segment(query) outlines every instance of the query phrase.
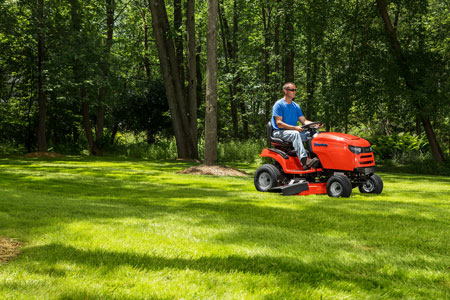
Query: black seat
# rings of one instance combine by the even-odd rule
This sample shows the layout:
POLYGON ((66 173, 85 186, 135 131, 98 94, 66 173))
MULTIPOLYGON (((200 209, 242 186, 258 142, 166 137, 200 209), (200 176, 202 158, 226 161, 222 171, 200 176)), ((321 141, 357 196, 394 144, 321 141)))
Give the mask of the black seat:
POLYGON ((273 146, 274 148, 282 150, 287 153, 290 152, 294 151, 294 149, 292 143, 272 136, 273 130, 272 125, 270 120, 267 124, 266 128, 268 144, 273 146))
MULTIPOLYGON (((296 156, 295 150, 294 150, 292 142, 285 141, 281 139, 272 136, 273 132, 273 128, 271 122, 272 121, 269 121, 266 126, 268 145, 269 147, 272 146, 277 149, 279 149, 287 153, 292 156, 296 156)), ((310 153, 313 153, 312 148, 312 142, 311 144, 312 137, 310 137, 304 144, 306 150, 309 155, 313 155, 310 153)))

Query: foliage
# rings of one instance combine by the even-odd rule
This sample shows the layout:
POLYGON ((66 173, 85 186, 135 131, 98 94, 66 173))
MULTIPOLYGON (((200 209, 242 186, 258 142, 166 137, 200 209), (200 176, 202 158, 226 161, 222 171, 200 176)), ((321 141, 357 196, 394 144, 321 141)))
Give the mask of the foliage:
MULTIPOLYGON (((156 142, 152 144, 148 144, 144 136, 137 136, 137 139, 134 139, 119 137, 116 144, 111 146, 108 150, 110 154, 118 155, 127 157, 154 160, 168 160, 177 158, 176 143, 174 138, 166 138, 158 137, 156 142)), ((223 163, 245 163, 250 164, 258 161, 261 150, 265 144, 265 140, 258 140, 236 141, 230 140, 232 141, 222 141, 218 143, 218 149, 217 153, 218 157, 218 162, 223 163)), ((200 158, 203 159, 204 153, 204 139, 201 139, 199 145, 200 145, 199 150, 200 158)))
POLYGON ((350 199, 333 199, 325 195, 297 196, 285 197, 271 193, 257 193, 249 176, 244 178, 183 175, 176 172, 192 165, 187 163, 109 158, 72 157, 64 159, 0 159, 0 236, 14 238, 25 245, 16 259, 0 266, 0 298, 9 299, 146 299, 209 299, 445 299, 449 292, 448 264, 450 251, 447 234, 450 230, 448 221, 449 177, 433 177, 418 175, 381 174, 385 187, 382 195, 353 193, 350 199))
POLYGON ((239 141, 235 141, 219 142, 218 147, 218 158, 219 162, 225 163, 242 162, 249 163, 253 163, 257 161, 262 150, 265 146, 266 140, 258 139, 260 140, 252 139, 254 140, 239 141))
POLYGON ((147 132, 147 142, 151 144, 155 141, 154 135, 158 133, 163 137, 173 136, 173 132, 167 100, 165 94, 163 82, 158 81, 146 82, 144 87, 139 90, 144 94, 136 94, 136 89, 131 88, 123 92, 123 95, 113 104, 111 113, 113 118, 118 125, 118 129, 123 132, 133 132, 136 134, 143 132, 147 132))
MULTIPOLYGON (((393 55, 375 1, 313 1, 299 0, 262 1, 224 0, 220 2, 222 22, 218 42, 218 128, 219 140, 242 139, 259 139, 264 136, 264 127, 274 101, 282 97, 281 86, 285 77, 290 54, 294 60, 294 77, 298 90, 296 99, 310 120, 324 122, 328 130, 343 132, 366 130, 367 136, 424 136, 419 116, 420 112, 429 117, 443 152, 450 153, 450 84, 449 9, 447 4, 438 0, 406 2, 402 0, 389 1, 387 9, 410 68, 416 89, 408 89, 393 55), (230 46, 236 52, 232 57, 227 50, 230 46), (237 128, 233 125, 233 114, 236 118, 237 128)), ((90 103, 92 128, 96 120, 96 109, 102 104, 105 108, 105 130, 110 135, 117 127, 121 131, 153 131, 149 136, 165 138, 171 134, 166 131, 168 116, 164 107, 158 56, 151 25, 151 15, 146 1, 115 1, 114 33, 110 54, 105 55, 106 3, 98 0, 83 1, 77 15, 71 8, 76 1, 45 1, 46 54, 44 68, 47 102, 47 133, 49 148, 58 149, 73 144, 76 150, 86 146, 82 137, 81 103, 84 99, 90 103), (106 90, 104 100, 99 97, 99 89, 106 90), (81 91, 84 87, 86 94, 83 99, 81 91), (73 23, 78 16, 78 27, 73 23)), ((38 114, 37 103, 37 50, 36 1, 0 1, 0 136, 0 143, 14 145, 27 151, 35 150, 38 114)), ((197 1, 195 14, 198 58, 199 101, 198 124, 199 137, 204 136, 204 118, 205 46, 207 6, 205 1, 197 1)), ((173 3, 167 2, 168 19, 173 22, 173 3)), ((185 35, 186 30, 183 25, 175 34, 185 35)), ((425 154, 430 150, 420 148, 425 154)))
POLYGON ((398 134, 394 134, 389 136, 378 136, 371 139, 370 140, 372 147, 377 158, 386 159, 391 159, 400 155, 412 153, 414 152, 419 153, 428 153, 428 143, 426 137, 422 136, 418 136, 407 133, 402 133, 398 134))
POLYGON ((119 142, 111 149, 111 153, 117 155, 133 158, 147 159, 152 160, 160 160, 169 159, 173 160, 177 158, 176 143, 174 139, 159 139, 157 142, 150 144, 143 140, 133 143, 128 144, 119 142))

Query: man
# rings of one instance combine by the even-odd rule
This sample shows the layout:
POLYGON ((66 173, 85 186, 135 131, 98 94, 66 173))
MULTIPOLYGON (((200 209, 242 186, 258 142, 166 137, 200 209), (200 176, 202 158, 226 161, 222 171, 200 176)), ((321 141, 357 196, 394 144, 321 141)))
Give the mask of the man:
POLYGON ((305 118, 299 105, 293 101, 296 94, 296 87, 294 83, 288 82, 283 85, 284 98, 281 99, 276 102, 273 107, 273 115, 271 121, 273 129, 273 137, 275 137, 287 141, 292 142, 297 155, 305 170, 315 167, 319 162, 318 158, 311 159, 307 157, 307 153, 303 145, 303 140, 307 140, 306 132, 303 132, 303 129, 297 125, 298 120, 304 125, 313 123, 305 118))

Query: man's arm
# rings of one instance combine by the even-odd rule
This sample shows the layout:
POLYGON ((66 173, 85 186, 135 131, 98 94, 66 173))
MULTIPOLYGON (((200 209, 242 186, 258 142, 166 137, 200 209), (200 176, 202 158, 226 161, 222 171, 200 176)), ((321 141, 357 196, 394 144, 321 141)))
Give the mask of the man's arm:
MULTIPOLYGON (((302 117, 299 117, 299 121, 304 125, 311 124, 309 123, 314 123, 314 122, 307 120, 304 116, 300 116, 302 117)), ((316 127, 321 128, 323 127, 323 124, 320 124, 316 127)))
MULTIPOLYGON (((299 126, 292 126, 287 124, 282 121, 282 116, 274 116, 277 127, 281 129, 290 130, 296 130, 300 132, 304 129, 299 126)), ((302 118, 301 116, 299 119, 302 118)))
POLYGON ((300 124, 306 125, 310 123, 312 123, 312 122, 308 120, 303 116, 302 116, 298 118, 300 119, 298 120, 302 123, 300 124))

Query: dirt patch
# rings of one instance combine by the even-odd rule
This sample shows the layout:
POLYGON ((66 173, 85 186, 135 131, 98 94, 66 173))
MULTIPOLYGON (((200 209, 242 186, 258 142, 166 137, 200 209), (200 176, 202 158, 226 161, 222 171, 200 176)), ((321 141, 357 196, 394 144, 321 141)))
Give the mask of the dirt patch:
POLYGON ((248 176, 248 174, 244 172, 237 169, 225 166, 213 165, 200 165, 196 166, 191 167, 178 172, 176 173, 188 174, 205 175, 228 176, 248 176))
POLYGON ((0 237, 0 264, 6 262, 11 259, 15 257, 19 254, 19 250, 22 244, 19 242, 13 239, 5 238, 0 237))
POLYGON ((43 157, 50 158, 59 158, 66 157, 63 155, 58 153, 52 152, 31 152, 33 153, 28 153, 23 156, 26 158, 45 158, 43 157))

